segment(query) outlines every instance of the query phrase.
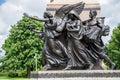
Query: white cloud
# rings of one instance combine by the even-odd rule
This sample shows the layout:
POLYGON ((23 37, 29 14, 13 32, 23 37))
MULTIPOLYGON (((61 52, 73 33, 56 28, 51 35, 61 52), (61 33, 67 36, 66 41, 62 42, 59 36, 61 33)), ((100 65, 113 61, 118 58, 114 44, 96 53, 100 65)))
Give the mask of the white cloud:
POLYGON ((23 0, 25 1, 21 0, 17 1, 19 0, 15 1, 17 0, 7 0, 0 8, 0 13, 1 11, 0 16, 5 20, 7 20, 7 23, 14 23, 21 18, 23 13, 26 12, 32 15, 35 15, 41 17, 42 16, 42 12, 46 11, 45 10, 46 2, 45 0, 33 0, 35 1, 31 0, 23 0))
MULTIPOLYGON (((0 44, 3 44, 5 39, 8 37, 4 35, 0 35, 0 44)), ((1 48, 3 46, 1 45, 0 45, 1 48)))
POLYGON ((0 26, 1 24, 0 29, 0 35, 6 35, 5 31, 6 33, 8 30, 7 26, 6 25, 3 21, 3 20, 0 19, 0 26))
MULTIPOLYGON (((7 37, 6 35, 0 35, 0 44, 3 44, 5 40, 7 37)), ((2 51, 2 55, 0 52, 0 58, 4 55, 5 51, 4 50, 0 48, 0 50, 2 51)), ((1 45, 0 45, 1 48, 3 46, 1 45)))
POLYGON ((99 3, 104 4, 108 4, 109 2, 109 0, 98 0, 99 3))

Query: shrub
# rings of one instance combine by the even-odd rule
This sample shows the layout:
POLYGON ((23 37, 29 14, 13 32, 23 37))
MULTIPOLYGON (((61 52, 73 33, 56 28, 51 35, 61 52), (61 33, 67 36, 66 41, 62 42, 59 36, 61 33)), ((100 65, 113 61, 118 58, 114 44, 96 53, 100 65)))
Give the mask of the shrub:
POLYGON ((0 76, 8 76, 8 72, 0 72, 0 76))
POLYGON ((19 71, 18 73, 18 77, 27 77, 27 73, 24 69, 23 71, 19 71))
POLYGON ((9 77, 18 77, 18 73, 13 71, 10 71, 8 74, 9 77))

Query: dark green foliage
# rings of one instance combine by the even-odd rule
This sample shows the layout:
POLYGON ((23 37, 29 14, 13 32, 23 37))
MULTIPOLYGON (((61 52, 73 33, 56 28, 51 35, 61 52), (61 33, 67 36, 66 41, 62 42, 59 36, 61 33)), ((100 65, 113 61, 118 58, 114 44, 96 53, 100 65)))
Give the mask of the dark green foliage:
POLYGON ((39 39, 38 34, 35 33, 30 31, 29 28, 29 27, 31 24, 36 28, 34 29, 42 30, 43 28, 43 23, 33 20, 26 18, 28 17, 23 17, 22 20, 18 21, 16 24, 11 26, 11 28, 10 33, 8 37, 5 41, 5 42, 2 46, 2 48, 5 50, 6 54, 5 52, 5 57, 3 57, 0 61, 1 63, 2 61, 2 67, 6 70, 27 70, 28 66, 31 70, 35 70, 35 60, 34 57, 36 52, 38 55, 37 60, 38 58, 38 68, 41 68, 42 64, 42 53, 43 41, 39 39))
POLYGON ((8 72, 0 72, 0 76, 8 76, 8 72))
POLYGON ((18 73, 16 72, 10 71, 12 72, 9 72, 8 76, 11 77, 18 77, 18 73))
POLYGON ((24 70, 20 71, 12 71, 8 72, 8 75, 6 76, 11 77, 27 77, 27 72, 24 70))
POLYGON ((120 69, 120 23, 113 31, 113 33, 111 37, 111 41, 110 39, 109 44, 106 45, 106 52, 107 54, 114 63, 115 61, 116 66, 116 69, 120 69))
POLYGON ((22 77, 26 78, 27 76, 27 71, 25 70, 19 70, 15 71, 11 70, 12 71, 4 71, 0 72, 0 76, 15 77, 22 77))
POLYGON ((27 77, 27 72, 24 70, 18 72, 18 77, 27 77))

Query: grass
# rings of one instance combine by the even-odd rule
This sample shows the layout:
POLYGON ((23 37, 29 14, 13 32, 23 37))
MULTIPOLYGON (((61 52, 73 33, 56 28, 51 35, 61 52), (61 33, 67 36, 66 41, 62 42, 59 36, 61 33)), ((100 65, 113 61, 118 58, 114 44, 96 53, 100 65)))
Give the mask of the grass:
POLYGON ((30 80, 27 78, 12 78, 5 76, 0 76, 0 80, 30 80))

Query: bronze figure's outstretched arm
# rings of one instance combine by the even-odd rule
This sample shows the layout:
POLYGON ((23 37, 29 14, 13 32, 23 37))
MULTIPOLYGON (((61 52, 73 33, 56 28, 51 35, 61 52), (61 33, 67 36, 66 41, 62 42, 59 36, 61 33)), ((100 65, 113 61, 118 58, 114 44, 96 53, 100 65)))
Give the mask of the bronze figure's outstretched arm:
POLYGON ((67 22, 67 17, 65 15, 64 19, 63 19, 61 24, 59 25, 57 25, 56 31, 60 32, 65 28, 66 20, 67 22))
POLYGON ((36 30, 34 29, 33 25, 30 25, 29 29, 34 32, 38 33, 42 33, 42 31, 36 30))
POLYGON ((26 13, 23 14, 23 15, 29 18, 37 21, 40 21, 45 22, 50 20, 48 18, 44 19, 41 19, 30 16, 26 13))

